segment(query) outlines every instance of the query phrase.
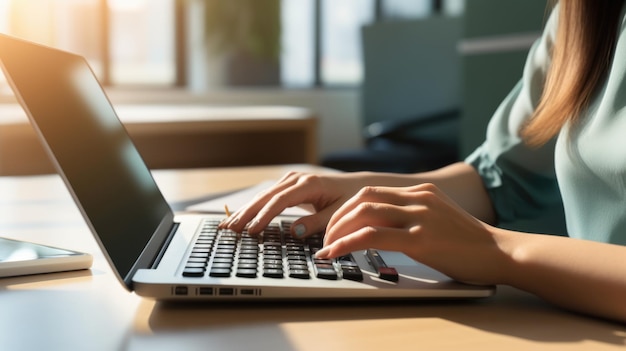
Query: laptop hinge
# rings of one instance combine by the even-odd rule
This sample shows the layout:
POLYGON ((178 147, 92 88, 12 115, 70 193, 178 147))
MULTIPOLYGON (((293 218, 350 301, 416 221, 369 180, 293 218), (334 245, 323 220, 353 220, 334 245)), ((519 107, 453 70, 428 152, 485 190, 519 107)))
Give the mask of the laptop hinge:
POLYGON ((179 226, 179 223, 175 222, 174 222, 165 240, 164 240, 162 245, 158 253, 153 261, 150 265, 150 269, 156 269, 158 266, 165 253, 171 242, 179 226))

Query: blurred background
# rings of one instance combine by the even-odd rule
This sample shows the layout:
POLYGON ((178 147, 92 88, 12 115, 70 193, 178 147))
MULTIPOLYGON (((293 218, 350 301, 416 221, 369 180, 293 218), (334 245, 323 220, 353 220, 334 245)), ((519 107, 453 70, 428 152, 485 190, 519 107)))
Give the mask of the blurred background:
MULTIPOLYGON (((78 53, 86 57, 115 103, 142 103, 159 102, 240 105, 286 105, 310 108, 319 117, 318 152, 320 158, 338 151, 363 147, 362 129, 365 123, 361 90, 365 80, 362 31, 364 27, 393 22, 410 22, 441 16, 459 18, 463 25, 461 36, 466 42, 487 37, 487 48, 475 45, 458 65, 470 64, 473 74, 482 76, 481 87, 473 87, 475 91, 495 91, 493 96, 481 97, 479 106, 469 106, 478 116, 469 118, 479 131, 494 108, 494 102, 503 98, 520 75, 523 56, 542 26, 545 15, 545 2, 534 0, 440 0, 85 0, 0 0, 0 32, 78 53), (489 64, 491 72, 482 72, 479 57, 500 63, 489 64), (501 49, 488 40, 500 37, 501 49), (517 44, 506 47, 510 40, 517 44), (497 79, 503 82, 489 83, 497 79)), ((11 94, 5 83, 0 83, 0 101, 11 101, 11 94)), ((481 133, 468 138, 466 149, 474 148, 481 138, 481 133)), ((425 28, 424 35, 437 39, 438 32, 425 28)), ((420 106, 420 93, 415 92, 412 105, 420 106)), ((392 70, 394 66, 381 64, 379 70, 392 70)), ((403 56, 402 52, 389 52, 390 56, 403 56)), ((421 111, 403 111, 402 114, 415 114, 421 111)), ((393 41, 395 34, 391 33, 386 40, 393 41)), ((473 96, 462 100, 477 101, 473 96)), ((416 64, 415 70, 425 70, 416 64)), ((464 84, 459 80, 459 90, 464 84)))

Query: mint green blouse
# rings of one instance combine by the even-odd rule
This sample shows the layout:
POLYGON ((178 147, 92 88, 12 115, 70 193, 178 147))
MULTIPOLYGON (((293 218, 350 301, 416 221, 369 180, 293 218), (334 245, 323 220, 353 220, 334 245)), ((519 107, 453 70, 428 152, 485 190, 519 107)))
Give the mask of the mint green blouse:
POLYGON ((573 129, 566 125, 554 140, 537 149, 527 147, 518 136, 519 127, 531 117, 540 97, 547 69, 550 63, 550 49, 554 41, 558 16, 555 8, 547 23, 543 34, 531 48, 524 69, 522 78, 497 109, 488 126, 486 140, 465 161, 474 166, 480 175, 492 199, 499 221, 510 221, 522 218, 532 218, 548 206, 562 203, 567 225, 567 234, 571 237, 626 245, 626 21, 623 10, 614 59, 607 78, 601 85, 587 110, 573 129))

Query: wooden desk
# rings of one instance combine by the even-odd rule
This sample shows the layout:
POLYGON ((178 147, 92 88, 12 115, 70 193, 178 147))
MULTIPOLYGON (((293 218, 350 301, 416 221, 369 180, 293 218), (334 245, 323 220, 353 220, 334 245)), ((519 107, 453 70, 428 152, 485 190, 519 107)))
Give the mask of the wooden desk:
MULTIPOLYGON (((221 167, 302 163, 316 164, 318 160, 317 149, 317 120, 312 111, 302 108, 283 106, 250 106, 244 107, 171 104, 167 105, 116 105, 115 109, 150 169, 209 167, 221 167)), ((55 173, 54 169, 20 106, 16 104, 0 104, 0 175, 25 175, 55 173)))
MULTIPOLYGON (((59 178, 50 176, 0 177, 0 232, 3 236, 63 246, 94 253, 94 267, 88 271, 4 279, 0 280, 0 349, 7 350, 341 350, 504 350, 509 351, 524 350, 623 350, 626 345, 626 326, 568 313, 555 308, 530 295, 508 287, 501 287, 494 298, 476 301, 430 301, 395 303, 325 304, 317 303, 278 305, 269 303, 230 305, 202 304, 176 305, 156 303, 127 292, 114 277, 59 178)), ((187 201, 214 192, 226 191, 254 184, 261 180, 276 179, 288 170, 317 171, 321 169, 308 166, 273 166, 269 167, 174 171, 155 171, 156 178, 166 197, 173 202, 187 201)))

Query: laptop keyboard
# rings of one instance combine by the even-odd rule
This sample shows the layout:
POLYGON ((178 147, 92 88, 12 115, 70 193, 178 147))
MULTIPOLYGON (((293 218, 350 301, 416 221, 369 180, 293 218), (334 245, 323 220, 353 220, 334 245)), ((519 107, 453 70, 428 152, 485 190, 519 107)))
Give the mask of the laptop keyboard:
POLYGON ((246 232, 238 233, 228 230, 222 230, 218 229, 219 220, 208 220, 203 223, 193 248, 185 264, 182 275, 186 277, 202 278, 207 276, 225 278, 236 276, 242 278, 256 278, 260 276, 277 279, 291 278, 296 279, 310 279, 314 277, 321 279, 332 280, 344 279, 358 281, 363 281, 363 274, 351 254, 335 259, 317 259, 312 256, 322 247, 322 238, 321 234, 311 236, 303 240, 294 238, 289 234, 292 221, 283 221, 270 224, 264 231, 262 235, 256 236, 251 236, 246 232))

